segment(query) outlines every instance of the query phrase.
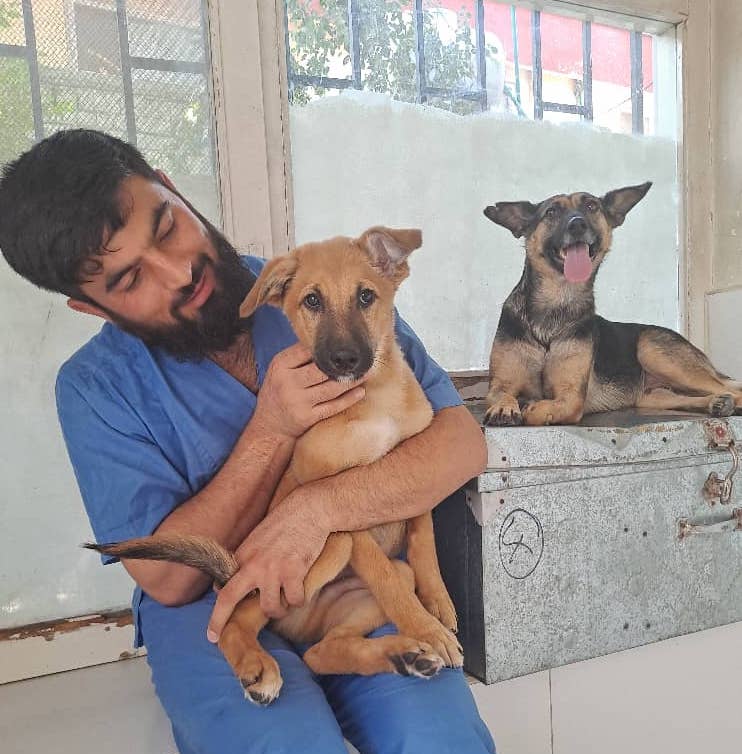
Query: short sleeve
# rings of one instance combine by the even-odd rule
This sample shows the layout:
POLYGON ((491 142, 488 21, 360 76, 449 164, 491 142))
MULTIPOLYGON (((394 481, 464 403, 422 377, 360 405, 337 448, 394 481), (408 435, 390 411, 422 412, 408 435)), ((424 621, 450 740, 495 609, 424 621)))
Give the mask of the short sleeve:
POLYGON ((408 362, 436 413, 444 408, 462 405, 462 399, 447 374, 428 354, 422 343, 409 325, 395 311, 395 327, 397 340, 408 362))
MULTIPOLYGON (((149 437, 141 420, 121 396, 114 396, 94 379, 71 379, 62 372, 57 379, 56 390, 57 410, 65 442, 85 507, 97 542, 113 542, 151 534, 173 509, 193 495, 186 480, 173 466, 149 437)), ((103 563, 116 562, 116 558, 102 556, 103 563)))

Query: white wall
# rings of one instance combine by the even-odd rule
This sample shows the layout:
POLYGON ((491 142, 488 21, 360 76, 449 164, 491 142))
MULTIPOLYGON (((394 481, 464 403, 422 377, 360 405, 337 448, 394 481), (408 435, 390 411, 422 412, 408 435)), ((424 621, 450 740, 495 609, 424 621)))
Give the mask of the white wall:
POLYGON ((678 221, 677 146, 669 139, 625 136, 578 124, 561 125, 504 118, 489 114, 463 117, 436 109, 396 102, 383 95, 351 92, 290 109, 296 241, 300 243, 339 234, 356 235, 372 224, 422 227, 424 247, 412 257, 412 276, 403 286, 397 303, 441 365, 452 370, 485 368, 501 304, 519 278, 523 262, 522 243, 483 216, 483 207, 501 200, 542 200, 555 193, 585 190, 599 194, 620 186, 652 180, 655 186, 617 232, 614 249, 600 273, 597 288, 598 310, 609 318, 678 327, 678 221))
POLYGON ((79 548, 80 543, 92 537, 59 429, 54 401, 54 383, 59 365, 100 327, 100 323, 67 310, 63 297, 39 292, 17 276, 3 260, 0 264, 0 308, 3 324, 0 346, 0 455, 2 470, 0 477, 0 628, 77 615, 128 605, 131 591, 130 581, 121 568, 102 568, 97 555, 79 548))

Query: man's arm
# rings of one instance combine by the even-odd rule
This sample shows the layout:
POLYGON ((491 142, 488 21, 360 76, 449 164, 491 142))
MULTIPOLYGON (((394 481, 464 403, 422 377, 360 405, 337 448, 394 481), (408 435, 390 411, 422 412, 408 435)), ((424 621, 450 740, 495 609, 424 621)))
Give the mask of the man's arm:
MULTIPOLYGON (((363 387, 330 381, 312 362, 308 351, 296 344, 275 356, 260 390, 254 413, 222 467, 205 487, 190 498, 188 484, 162 453, 161 449, 138 427, 131 412, 107 396, 92 403, 84 396, 95 394, 85 379, 63 378, 57 384, 58 409, 68 449, 98 541, 115 541, 152 533, 201 535, 213 538, 230 549, 235 549, 261 520, 278 481, 291 456, 296 438, 318 421, 345 409, 364 396, 363 387)), ((194 568, 165 562, 125 560, 123 565, 138 584, 157 601, 169 605, 183 604, 199 597, 210 585, 210 580, 194 568)))
POLYGON ((241 568, 220 592, 209 626, 209 639, 216 640, 237 603, 256 587, 260 589, 262 606, 271 615, 282 615, 280 590, 290 595, 300 589, 307 571, 321 551, 328 535, 334 531, 362 530, 378 524, 411 518, 431 509, 470 479, 483 471, 487 462, 487 452, 482 430, 465 407, 457 406, 439 410, 428 429, 402 443, 381 459, 369 465, 350 469, 341 473, 298 488, 257 526, 237 552, 241 568))

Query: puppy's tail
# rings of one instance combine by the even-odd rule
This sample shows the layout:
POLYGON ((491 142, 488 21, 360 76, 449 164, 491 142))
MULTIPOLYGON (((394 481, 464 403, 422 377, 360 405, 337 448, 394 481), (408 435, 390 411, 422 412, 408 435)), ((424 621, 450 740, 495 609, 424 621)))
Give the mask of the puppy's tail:
POLYGON ((210 576, 218 587, 223 587, 239 567, 234 555, 210 538, 186 535, 154 535, 147 537, 127 540, 119 543, 100 544, 86 543, 83 547, 105 554, 123 558, 167 561, 187 565, 198 569, 210 576))

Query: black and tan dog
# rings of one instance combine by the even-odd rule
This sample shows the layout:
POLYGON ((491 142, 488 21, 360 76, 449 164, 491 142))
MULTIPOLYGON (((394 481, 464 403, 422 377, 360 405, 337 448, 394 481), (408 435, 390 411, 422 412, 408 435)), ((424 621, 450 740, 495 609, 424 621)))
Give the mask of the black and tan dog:
POLYGON ((716 370, 705 355, 676 332, 652 325, 611 322, 595 314, 593 287, 596 275, 611 245, 613 230, 624 222, 626 215, 646 194, 652 183, 613 190, 600 198, 584 192, 554 196, 536 204, 525 201, 498 203, 483 210, 487 218, 511 231, 516 238, 525 237, 526 261, 520 281, 504 303, 490 358, 490 379, 485 423, 492 425, 534 425, 578 423, 584 414, 635 407, 660 410, 672 409, 708 413, 714 416, 729 416, 742 406, 742 383, 733 381, 716 370))

